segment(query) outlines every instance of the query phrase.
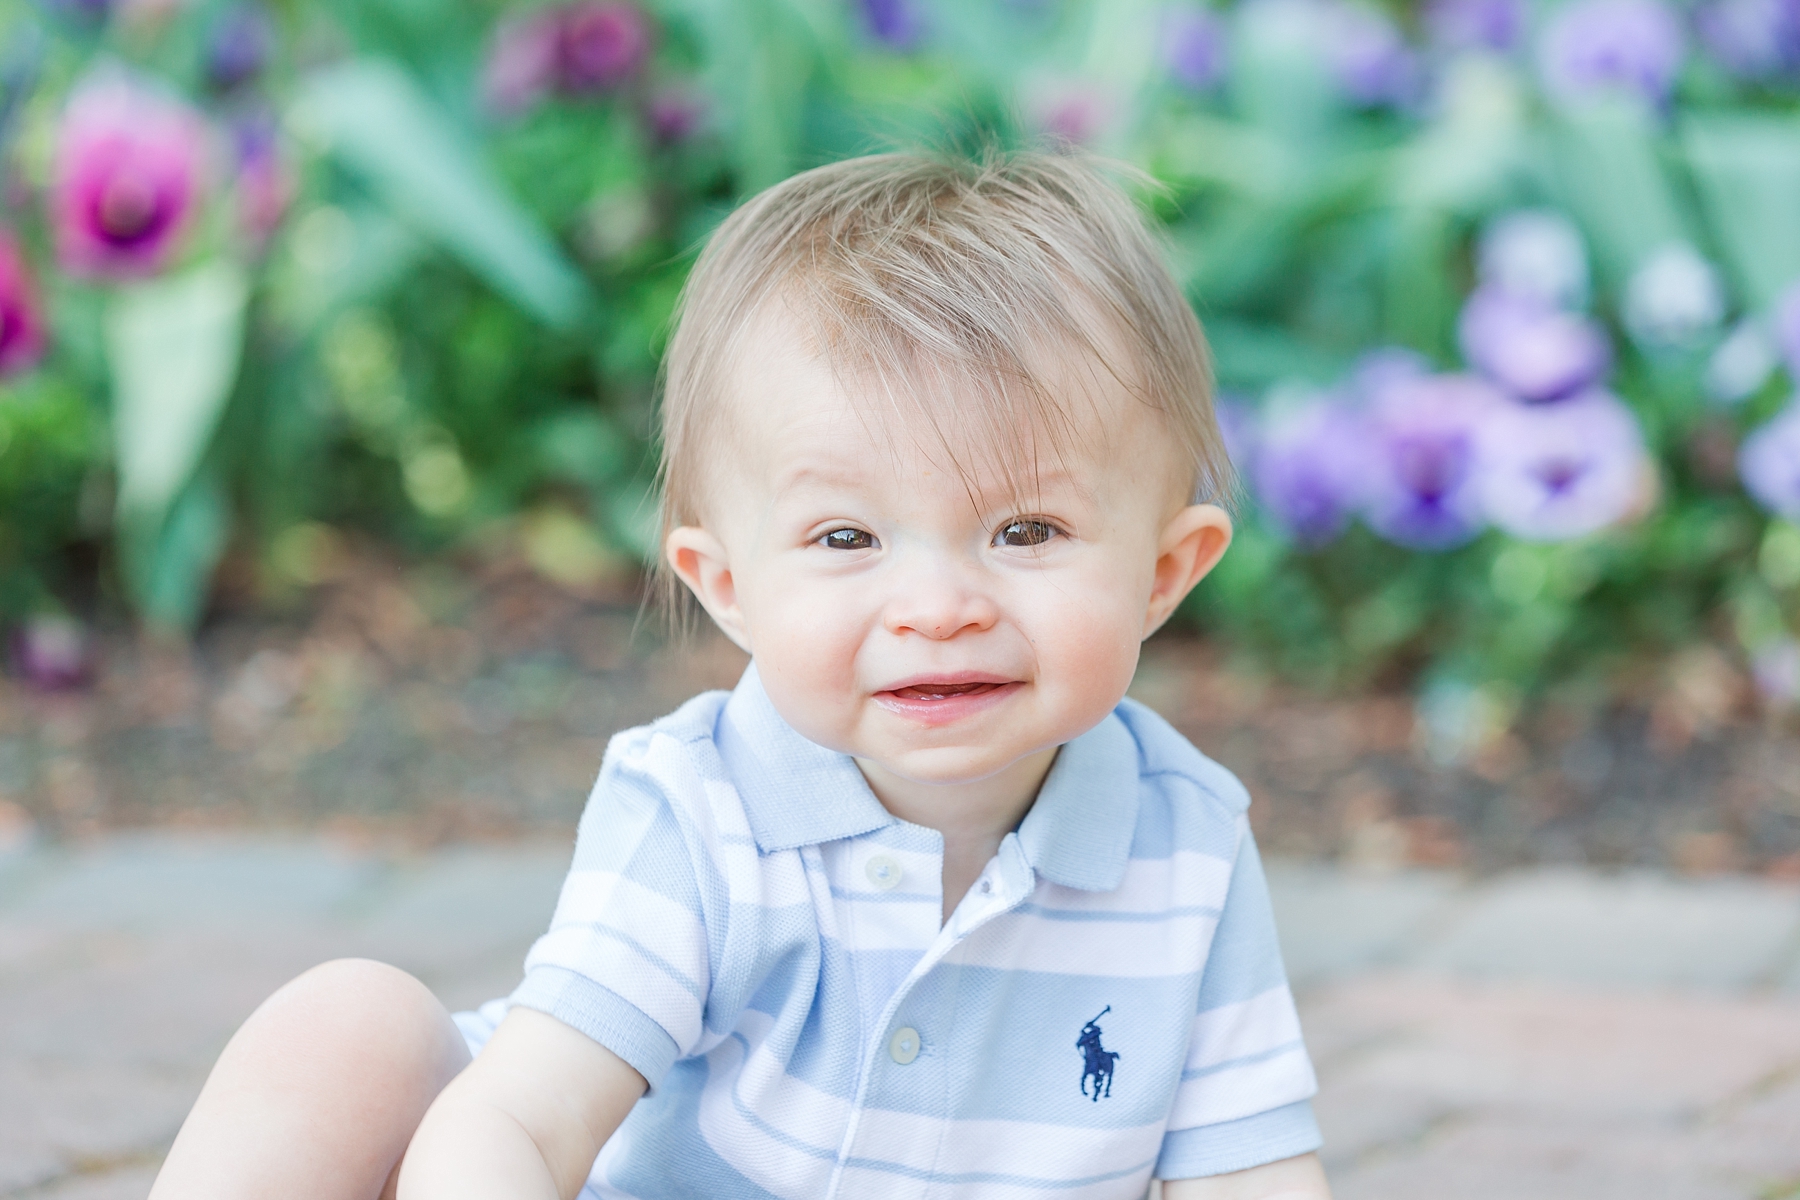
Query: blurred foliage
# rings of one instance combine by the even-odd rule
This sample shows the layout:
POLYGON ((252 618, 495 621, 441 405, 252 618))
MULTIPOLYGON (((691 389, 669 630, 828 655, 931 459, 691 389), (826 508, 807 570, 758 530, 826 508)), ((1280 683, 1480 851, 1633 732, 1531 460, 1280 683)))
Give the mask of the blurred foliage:
POLYGON ((1745 78, 1689 46, 1667 101, 1567 104, 1546 100, 1534 56, 1552 5, 1510 37, 1456 41, 1414 8, 1353 9, 1400 40, 1361 64, 1293 23, 1326 9, 1259 0, 1219 13, 1140 0, 663 0, 533 7, 429 0, 41 0, 0 2, 0 108, 6 223, 31 268, 19 303, 40 308, 48 336, 0 382, 0 616, 108 608, 181 630, 201 619, 215 566, 235 546, 272 597, 305 584, 333 529, 352 526, 427 553, 510 530, 542 572, 578 589, 651 552, 652 390, 669 314, 698 244, 738 199, 802 167, 886 147, 1070 139, 1144 167, 1168 189, 1148 198, 1212 341, 1222 391, 1252 398, 1287 387, 1332 387, 1371 346, 1406 345, 1442 369, 1457 364, 1456 313, 1475 280, 1474 245, 1486 220, 1517 207, 1549 207, 1572 215, 1593 251, 1597 316, 1618 329, 1622 290, 1648 254, 1674 239, 1723 265, 1731 311, 1689 344, 1646 351, 1622 336, 1611 385, 1633 407, 1657 464, 1658 494, 1647 516, 1569 541, 1540 545, 1490 530, 1445 554, 1408 551, 1354 527, 1322 549, 1299 543, 1251 505, 1232 553, 1187 611, 1275 669, 1322 683, 1485 681, 1511 696, 1557 679, 1592 678, 1701 636, 1738 643, 1746 654, 1792 637, 1800 595, 1799 535, 1746 498, 1733 466, 1738 440, 1787 398, 1779 371, 1736 407, 1708 402, 1701 382, 1733 314, 1765 314, 1800 272, 1800 99, 1791 74, 1745 78), (112 74, 191 113, 203 154, 179 235, 139 257, 79 266, 69 223, 114 220, 82 199, 74 98, 112 74))

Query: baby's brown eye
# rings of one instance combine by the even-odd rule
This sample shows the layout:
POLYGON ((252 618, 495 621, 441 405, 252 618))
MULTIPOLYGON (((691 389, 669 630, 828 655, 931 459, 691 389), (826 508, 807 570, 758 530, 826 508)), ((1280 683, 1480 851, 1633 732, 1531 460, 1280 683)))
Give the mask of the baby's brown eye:
POLYGON ((1059 532, 1054 526, 1044 521, 1032 520, 1016 520, 1004 525, 995 535, 995 544, 1013 547, 1028 547, 1040 545, 1048 541, 1059 532))
POLYGON ((844 528, 831 531, 820 539, 823 545, 833 549, 854 550, 873 549, 877 544, 875 538, 867 531, 851 528, 844 528))

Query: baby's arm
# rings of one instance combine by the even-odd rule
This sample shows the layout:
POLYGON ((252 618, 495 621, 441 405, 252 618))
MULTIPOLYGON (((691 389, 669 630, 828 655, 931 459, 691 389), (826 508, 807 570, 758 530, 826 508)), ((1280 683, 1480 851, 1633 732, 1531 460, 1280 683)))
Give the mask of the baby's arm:
POLYGON ((582 1188, 598 1152, 646 1089, 645 1079, 622 1059, 582 1033, 541 1012, 515 1006, 507 1015, 481 1053, 439 1096, 427 1112, 406 1153, 399 1179, 399 1200, 456 1200, 461 1197, 515 1200, 572 1200, 582 1188))
POLYGON ((1162 1200, 1330 1200, 1329 1187, 1317 1155, 1306 1154, 1238 1172, 1212 1177, 1169 1180, 1163 1184, 1162 1200))

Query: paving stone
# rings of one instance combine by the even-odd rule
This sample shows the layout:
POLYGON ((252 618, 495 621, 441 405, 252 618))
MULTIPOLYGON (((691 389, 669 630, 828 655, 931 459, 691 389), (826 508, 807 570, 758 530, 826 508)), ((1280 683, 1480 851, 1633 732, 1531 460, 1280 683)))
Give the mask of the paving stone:
POLYGON ((1326 865, 1276 861, 1267 864, 1267 875, 1290 982, 1300 988, 1346 974, 1392 964, 1408 953, 1420 936, 1451 910, 1460 892, 1459 880, 1445 872, 1408 871, 1384 874, 1359 874, 1326 865))
POLYGON ((1800 1005, 1779 998, 1655 993, 1536 983, 1480 983, 1393 974, 1335 984, 1303 999, 1302 1016, 1322 1082, 1317 1108, 1326 1139, 1324 1156, 1340 1197, 1436 1195, 1464 1197, 1757 1196, 1773 1181, 1800 1177, 1800 1005))
POLYGON ((1477 978, 1524 978, 1643 987, 1677 986, 1735 990, 1774 979, 1800 926, 1800 892, 1791 886, 1750 880, 1678 881, 1643 875, 1610 878, 1566 870, 1520 873, 1490 884, 1471 899, 1470 908, 1439 938, 1421 948, 1410 962, 1428 969, 1477 978))
POLYGON ((22 867, 0 897, 0 912, 15 923, 40 922, 54 927, 97 926, 118 930, 196 929, 220 925, 240 926, 313 921, 354 903, 355 896, 376 884, 386 867, 379 859, 338 850, 320 841, 159 833, 119 834, 94 843, 42 851, 42 861, 22 867))
POLYGON ((155 1178, 156 1168, 153 1163, 135 1165, 117 1170, 89 1169, 32 1193, 32 1200, 144 1200, 155 1178))

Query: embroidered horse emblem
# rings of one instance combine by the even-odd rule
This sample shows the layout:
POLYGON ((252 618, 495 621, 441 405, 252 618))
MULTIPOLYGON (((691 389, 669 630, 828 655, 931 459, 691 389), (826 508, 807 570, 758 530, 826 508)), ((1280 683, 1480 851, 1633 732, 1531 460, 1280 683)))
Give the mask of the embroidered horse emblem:
POLYGON ((1082 1095, 1089 1095, 1089 1080, 1093 1080, 1091 1098, 1096 1103, 1104 1093, 1108 1098, 1119 1053, 1106 1050, 1102 1043, 1103 1031, 1097 1022, 1111 1010, 1109 1005, 1084 1025, 1075 1047, 1084 1054, 1084 1071, 1081 1081, 1082 1095))

